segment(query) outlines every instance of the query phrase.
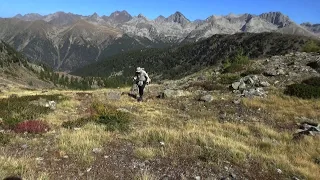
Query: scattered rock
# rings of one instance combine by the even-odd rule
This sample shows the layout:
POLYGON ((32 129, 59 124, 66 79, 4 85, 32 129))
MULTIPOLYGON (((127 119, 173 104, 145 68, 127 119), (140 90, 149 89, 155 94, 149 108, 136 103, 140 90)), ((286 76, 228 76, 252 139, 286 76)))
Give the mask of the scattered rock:
POLYGON ((92 151, 92 152, 97 154, 102 152, 102 149, 100 148, 94 148, 92 151))
POLYGON ((165 143, 161 141, 160 144, 161 146, 165 146, 165 143))
POLYGON ((304 135, 310 135, 314 136, 315 135, 320 135, 320 125, 316 123, 304 122, 300 124, 299 123, 299 128, 298 132, 293 135, 295 136, 293 137, 298 138, 304 135))
POLYGON ((28 146, 29 145, 25 144, 20 147, 24 149, 28 148, 28 146))
POLYGON ((45 159, 41 157, 37 157, 36 160, 37 161, 43 161, 45 159))
POLYGON ((241 101, 239 98, 238 100, 234 100, 233 103, 238 105, 239 103, 240 105, 241 101))
POLYGON ((291 179, 296 180, 301 180, 295 176, 291 179))
POLYGON ((86 172, 90 172, 92 168, 93 167, 91 167, 87 169, 86 172))
POLYGON ((229 176, 234 179, 236 178, 236 175, 234 173, 230 173, 229 176))
POLYGON ((196 176, 195 179, 196 180, 201 180, 201 177, 200 176, 196 176))
POLYGON ((283 69, 279 69, 278 71, 277 69, 277 75, 285 75, 286 74, 284 70, 283 69))
POLYGON ((212 102, 214 99, 215 98, 211 95, 206 95, 204 96, 203 96, 199 99, 202 101, 208 102, 212 102))
POLYGON ((239 89, 239 90, 243 90, 246 89, 246 85, 245 82, 240 82, 239 89))
POLYGON ((46 105, 46 107, 49 107, 50 109, 55 110, 56 108, 56 102, 54 101, 49 101, 46 105))
POLYGON ((260 86, 265 87, 269 87, 271 85, 266 81, 262 81, 261 83, 260 81, 260 86))
POLYGON ((277 173, 282 174, 282 170, 281 169, 277 169, 277 173))
POLYGON ((121 92, 112 91, 107 93, 106 94, 106 98, 109 100, 120 100, 121 96, 121 92))

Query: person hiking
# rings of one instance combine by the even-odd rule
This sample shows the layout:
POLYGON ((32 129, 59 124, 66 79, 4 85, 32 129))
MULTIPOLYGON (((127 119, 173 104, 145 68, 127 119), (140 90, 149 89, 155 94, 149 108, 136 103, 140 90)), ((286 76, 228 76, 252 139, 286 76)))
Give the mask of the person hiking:
POLYGON ((135 75, 133 79, 134 80, 136 85, 138 86, 139 96, 138 101, 142 101, 143 99, 144 89, 146 85, 150 84, 151 80, 149 76, 145 70, 144 69, 144 68, 137 67, 135 75))

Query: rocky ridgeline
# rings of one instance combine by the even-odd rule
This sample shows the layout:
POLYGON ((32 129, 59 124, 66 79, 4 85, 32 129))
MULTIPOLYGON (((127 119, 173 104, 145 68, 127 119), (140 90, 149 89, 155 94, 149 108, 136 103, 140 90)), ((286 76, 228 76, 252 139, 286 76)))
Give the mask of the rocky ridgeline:
MULTIPOLYGON (((288 85, 294 83, 298 83, 305 79, 316 76, 320 76, 320 53, 313 53, 297 52, 279 56, 274 56, 264 59, 256 60, 249 69, 259 70, 259 73, 255 74, 250 74, 237 80, 230 85, 231 91, 238 97, 267 97, 268 91, 271 87, 283 89, 288 85)), ((199 100, 209 102, 213 101, 212 91, 207 91, 199 90, 199 88, 191 85, 195 83, 209 83, 212 77, 217 78, 221 77, 223 69, 222 67, 215 67, 215 69, 210 72, 206 72, 202 73, 176 81, 168 81, 161 85, 165 88, 158 97, 165 98, 173 98, 194 95, 199 95, 201 96, 199 100)), ((213 82, 213 85, 217 85, 219 82, 213 82)))
POLYGON ((234 93, 240 94, 241 96, 248 97, 256 96, 265 97, 267 93, 266 89, 272 85, 280 88, 290 84, 302 81, 304 79, 315 76, 319 76, 320 68, 320 55, 317 53, 302 53, 298 52, 296 53, 292 53, 282 56, 274 56, 270 58, 258 61, 254 66, 258 69, 262 69, 262 74, 254 75, 250 75, 246 76, 231 84, 231 87, 234 93))

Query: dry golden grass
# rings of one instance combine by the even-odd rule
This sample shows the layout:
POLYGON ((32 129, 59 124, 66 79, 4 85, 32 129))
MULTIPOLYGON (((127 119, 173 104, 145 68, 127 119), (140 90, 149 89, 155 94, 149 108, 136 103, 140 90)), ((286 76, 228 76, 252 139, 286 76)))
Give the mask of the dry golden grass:
MULTIPOLYGON (((134 142, 137 147, 134 152, 135 156, 142 159, 152 159, 158 156, 168 156, 175 158, 189 158, 200 159, 212 164, 219 165, 225 161, 228 161, 240 167, 246 166, 249 159, 253 159, 259 161, 264 167, 273 172, 279 167, 284 173, 289 173, 303 176, 307 179, 317 179, 320 175, 319 166, 313 161, 320 155, 320 144, 319 137, 306 137, 298 141, 293 141, 292 131, 282 131, 266 123, 261 122, 257 123, 252 122, 248 123, 219 123, 214 114, 200 117, 196 115, 190 114, 194 119, 186 121, 179 118, 179 114, 177 110, 168 106, 169 100, 157 100, 140 103, 133 99, 123 95, 119 101, 107 101, 104 93, 111 90, 104 89, 102 90, 92 91, 95 101, 99 101, 118 108, 123 107, 132 107, 132 122, 131 126, 132 130, 127 134, 114 134, 106 131, 102 126, 91 123, 87 124, 79 130, 60 129, 58 132, 58 140, 56 146, 62 151, 81 160, 86 163, 90 163, 94 160, 94 156, 92 152, 92 148, 101 148, 114 136, 134 142)), ((260 108, 271 113, 273 117, 273 121, 294 122, 294 117, 299 117, 303 116, 317 120, 319 123, 320 111, 320 100, 303 100, 285 96, 271 95, 267 98, 242 99, 243 105, 249 108, 260 108)), ((61 125, 61 121, 67 120, 70 113, 59 112, 59 109, 66 109, 70 111, 79 106, 79 102, 73 99, 58 104, 58 110, 46 117, 50 123, 57 125, 61 125)), ((135 177, 137 179, 156 179, 156 177, 149 172, 145 171, 135 177)), ((15 167, 15 162, 20 162, 25 165, 30 159, 29 158, 14 160, 10 167, 15 167)), ((199 113, 198 109, 191 109, 188 113, 199 113)), ((71 91, 61 93, 72 94, 76 93, 71 91)), ((8 173, 6 171, 0 168, 0 172, 8 173)), ((118 91, 128 91, 128 89, 121 89, 118 91)), ((18 167, 16 171, 22 171, 18 167)), ((74 115, 74 119, 78 118, 74 115)))
POLYGON ((147 170, 145 170, 136 175, 134 179, 137 180, 156 180, 160 178, 158 178, 152 174, 147 170))
POLYGON ((318 119, 319 121, 320 113, 320 100, 305 100, 294 97, 274 95, 272 95, 267 98, 263 99, 259 98, 249 99, 244 99, 243 102, 245 106, 252 108, 261 108, 268 111, 278 120, 282 120, 287 121, 294 120, 294 117, 306 117, 311 118, 316 120, 318 119))
MULTIPOLYGON (((320 175, 319 166, 314 163, 314 159, 319 153, 320 143, 318 137, 307 137, 299 142, 294 141, 292 134, 295 132, 283 132, 263 123, 240 124, 230 123, 220 123, 213 118, 209 118, 194 119, 186 123, 180 123, 177 119, 176 114, 162 104, 155 102, 149 102, 145 104, 134 105, 140 107, 143 111, 139 121, 146 121, 128 136, 132 140, 140 147, 153 147, 158 156, 194 156, 195 159, 201 156, 208 156, 207 158, 217 162, 226 160, 238 164, 245 163, 248 157, 252 157, 257 159, 268 168, 282 168, 283 171, 292 172, 303 175, 309 179, 317 179, 320 175), (169 118, 171 123, 176 123, 180 126, 167 126, 169 118), (165 142, 165 147, 160 146, 160 142, 165 142), (268 164, 275 164, 274 167, 268 167, 268 164)), ((299 117, 303 116, 311 118, 316 118, 320 117, 320 102, 315 100, 302 100, 294 98, 284 97, 273 95, 265 99, 244 99, 244 103, 247 107, 262 108, 276 115, 279 119, 274 120, 289 120, 294 117, 299 117)), ((128 103, 124 100, 115 105, 121 106, 121 103, 128 103)))
POLYGON ((45 180, 50 179, 47 177, 49 177, 47 173, 37 172, 34 170, 36 165, 36 160, 29 157, 22 157, 18 158, 5 156, 0 156, 0 177, 2 178, 10 176, 19 174, 24 180, 45 180))
POLYGON ((95 148, 102 148, 103 144, 107 142, 110 138, 111 134, 106 131, 105 130, 102 126, 91 123, 90 123, 78 130, 61 129, 61 133, 58 138, 59 138, 58 143, 58 148, 62 151, 66 152, 67 154, 74 155, 77 159, 81 160, 86 163, 91 163, 94 159, 94 157, 92 151, 95 148))

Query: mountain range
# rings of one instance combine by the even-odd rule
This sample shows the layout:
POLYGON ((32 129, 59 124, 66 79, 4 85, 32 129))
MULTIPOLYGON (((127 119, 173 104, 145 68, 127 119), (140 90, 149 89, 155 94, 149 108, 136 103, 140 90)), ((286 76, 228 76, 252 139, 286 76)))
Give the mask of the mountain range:
POLYGON ((155 19, 150 19, 141 14, 134 16, 125 11, 117 11, 107 16, 100 16, 96 13, 89 16, 84 16, 70 13, 58 12, 43 16, 35 13, 23 15, 19 14, 11 18, 0 18, 0 38, 11 45, 31 60, 44 63, 57 70, 66 71, 71 71, 116 54, 128 51, 149 48, 156 48, 172 46, 192 42, 196 42, 210 37, 216 34, 234 34, 240 32, 249 32, 253 33, 270 32, 278 32, 286 34, 291 34, 307 36, 315 38, 320 38, 320 25, 316 24, 304 23, 300 25, 291 20, 289 17, 279 12, 269 12, 258 15, 248 14, 237 15, 231 14, 224 16, 219 16, 213 15, 204 20, 199 20, 191 21, 180 12, 176 12, 168 17, 160 16, 155 19))

